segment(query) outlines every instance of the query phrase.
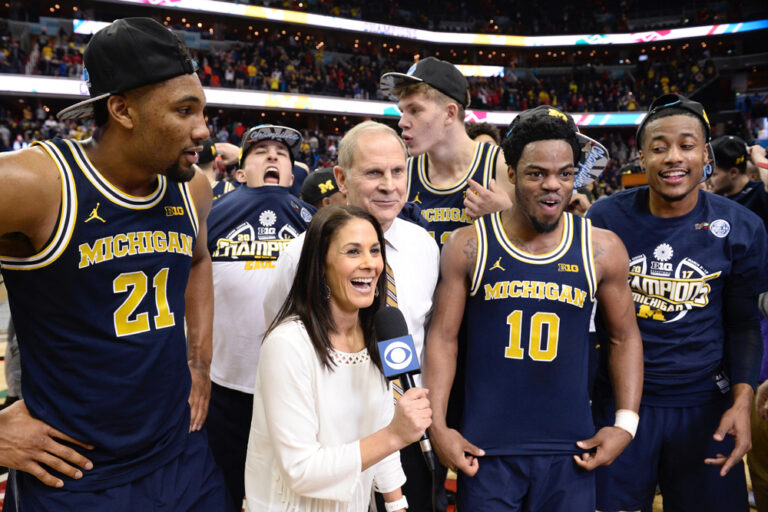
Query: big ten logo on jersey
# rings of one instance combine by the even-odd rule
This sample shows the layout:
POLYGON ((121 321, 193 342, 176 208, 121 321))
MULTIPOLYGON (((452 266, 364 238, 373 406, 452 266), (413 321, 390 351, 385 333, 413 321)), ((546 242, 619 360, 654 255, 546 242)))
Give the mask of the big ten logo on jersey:
POLYGON ((562 272, 577 273, 579 272, 579 266, 576 264, 574 264, 558 263, 558 272, 562 272))
POLYGON ((165 209, 165 215, 168 216, 177 216, 184 215, 184 210, 182 206, 166 206, 165 209))
POLYGON ((637 318, 666 322, 681 320, 692 308, 703 308, 709 304, 710 281, 719 277, 721 272, 709 272, 704 266, 687 256, 675 264, 674 259, 675 250, 670 243, 661 243, 654 250, 650 257, 644 254, 635 256, 630 259, 629 272, 629 282, 637 309, 637 318))

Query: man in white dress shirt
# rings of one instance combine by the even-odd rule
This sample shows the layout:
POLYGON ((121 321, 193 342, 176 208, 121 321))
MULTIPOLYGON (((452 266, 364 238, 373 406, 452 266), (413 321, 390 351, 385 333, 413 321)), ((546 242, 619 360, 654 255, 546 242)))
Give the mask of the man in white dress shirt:
MULTIPOLYGON (((439 250, 435 241, 423 228, 397 217, 405 203, 407 182, 406 149, 398 134, 391 127, 372 121, 366 121, 357 125, 346 134, 339 145, 338 165, 334 169, 335 179, 348 204, 360 207, 372 214, 381 224, 387 244, 387 261, 394 275, 397 307, 402 311, 420 358, 422 361, 427 317, 432 308, 432 298, 437 282, 439 270, 439 250)), ((267 325, 276 317, 292 285, 304 240, 303 234, 288 243, 277 262, 276 274, 265 296, 264 309, 267 325)), ((428 471, 419 451, 417 443, 400 452, 408 483, 403 487, 412 511, 430 510, 429 495, 431 484, 428 471)))

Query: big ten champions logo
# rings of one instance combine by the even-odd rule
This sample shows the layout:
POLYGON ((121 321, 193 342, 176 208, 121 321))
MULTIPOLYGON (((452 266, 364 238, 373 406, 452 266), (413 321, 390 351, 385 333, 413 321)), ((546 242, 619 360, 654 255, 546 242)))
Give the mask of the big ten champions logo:
POLYGON ((651 258, 643 254, 633 257, 630 262, 629 282, 637 309, 637 318, 659 321, 668 323, 678 321, 685 317, 690 309, 708 306, 711 288, 709 281, 720 277, 721 271, 710 273, 705 267, 690 257, 682 258, 678 263, 673 262, 675 251, 670 243, 661 243, 654 250, 651 258))

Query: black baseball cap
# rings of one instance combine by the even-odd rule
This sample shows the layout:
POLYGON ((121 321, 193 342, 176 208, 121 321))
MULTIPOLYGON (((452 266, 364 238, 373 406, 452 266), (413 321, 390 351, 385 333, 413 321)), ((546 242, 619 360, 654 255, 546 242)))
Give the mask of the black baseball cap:
POLYGON ((677 94, 671 93, 659 97, 651 103, 647 114, 641 123, 636 133, 636 137, 638 145, 640 144, 639 138, 648 121, 653 119, 653 116, 659 112, 668 108, 679 108, 687 111, 693 114, 700 119, 705 127, 705 141, 710 142, 710 123, 704 108, 702 104, 677 94))
POLYGON ((217 154, 215 142, 212 138, 208 138, 202 142, 202 150, 198 154, 198 164, 205 164, 210 162, 214 160, 217 154))
POLYGON ((745 170, 745 164, 748 157, 748 148, 746 142, 741 138, 734 136, 722 136, 715 139, 711 142, 711 146, 714 153, 717 166, 727 169, 734 167, 740 167, 745 170))
POLYGON ((314 205, 320 202, 323 198, 328 197, 339 191, 332 168, 317 169, 309 174, 302 184, 301 193, 301 199, 304 201, 314 205))
POLYGON ((61 120, 77 119, 93 116, 93 104, 113 95, 143 86, 161 82, 181 75, 194 73, 198 68, 181 39, 163 25, 151 18, 122 18, 98 31, 90 40, 84 52, 84 62, 83 77, 89 89, 91 98, 61 110, 56 116, 61 120))
POLYGON ((243 168, 244 159, 247 154, 249 149, 255 144, 264 140, 274 140, 282 143, 288 148, 292 163, 293 163, 302 141, 302 137, 300 132, 292 128, 278 125, 265 124, 252 127, 243 134, 240 151, 239 162, 240 168, 243 168))
POLYGON ((572 116, 554 107, 546 105, 542 105, 524 111, 517 115, 509 125, 505 138, 514 134, 514 130, 519 126, 535 119, 547 117, 556 119, 566 124, 576 135, 580 148, 579 153, 575 155, 575 159, 577 171, 574 180, 574 189, 590 184, 600 176, 607 166, 610 157, 606 148, 599 142, 581 133, 572 116))
POLYGON ((384 94, 394 101, 400 99, 392 93, 392 89, 406 84, 423 82, 434 88, 458 102, 462 107, 467 108, 470 104, 468 91, 469 85, 465 76, 451 63, 432 57, 427 57, 414 64, 405 74, 396 72, 385 73, 380 79, 380 88, 384 94))

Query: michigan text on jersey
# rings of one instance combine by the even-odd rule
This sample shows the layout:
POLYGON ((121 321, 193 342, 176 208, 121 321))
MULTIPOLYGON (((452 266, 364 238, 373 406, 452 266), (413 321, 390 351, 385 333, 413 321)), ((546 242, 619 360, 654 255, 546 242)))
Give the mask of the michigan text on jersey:
POLYGON ((436 208, 430 208, 422 209, 421 214, 428 222, 459 222, 467 224, 471 224, 472 220, 467 215, 465 209, 452 207, 440 207, 436 208))
POLYGON ((524 281, 515 280, 511 281, 497 281, 493 285, 489 284, 484 285, 485 296, 484 300, 490 300, 512 298, 520 298, 543 299, 567 303, 582 308, 588 296, 587 291, 572 286, 555 282, 531 281, 524 281))
POLYGON ((80 259, 79 268, 83 268, 117 258, 139 254, 164 253, 177 253, 192 257, 194 240, 192 236, 183 233, 156 231, 142 231, 123 233, 97 239, 91 246, 87 242, 79 245, 80 259))

